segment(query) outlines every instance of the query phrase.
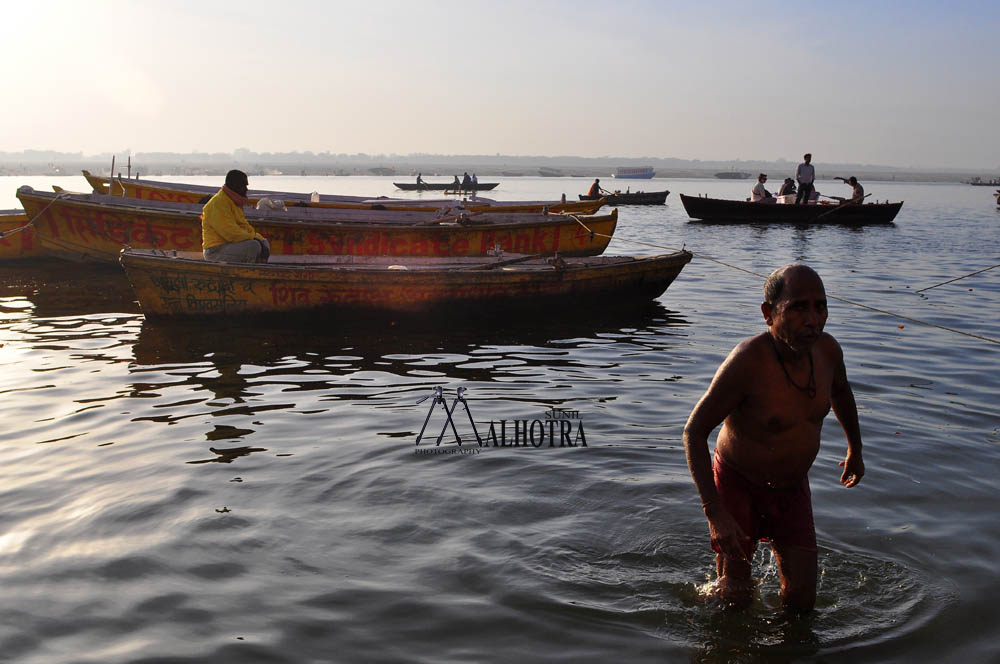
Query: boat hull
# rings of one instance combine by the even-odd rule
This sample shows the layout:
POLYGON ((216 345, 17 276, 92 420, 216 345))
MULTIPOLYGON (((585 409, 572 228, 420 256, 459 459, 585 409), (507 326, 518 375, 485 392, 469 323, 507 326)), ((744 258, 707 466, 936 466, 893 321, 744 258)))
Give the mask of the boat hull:
MULTIPOLYGON (((617 209, 608 214, 585 216, 579 222, 575 216, 556 214, 481 215, 469 216, 466 223, 434 219, 432 214, 375 212, 372 221, 359 219, 367 213, 353 213, 353 218, 322 218, 330 211, 315 212, 313 220, 283 216, 247 217, 256 230, 268 239, 275 254, 309 255, 342 254, 361 256, 412 256, 417 257, 486 256, 498 246, 508 253, 578 256, 595 256, 604 252, 617 225, 617 209)), ((156 204, 98 195, 59 195, 22 188, 17 193, 26 211, 35 218, 35 236, 47 254, 70 260, 114 262, 123 246, 184 251, 201 251, 200 207, 161 203, 156 204)), ((290 213, 304 214, 294 209, 290 213)))
MULTIPOLYGON (((255 205, 263 197, 280 200, 287 205, 335 209, 421 211, 437 208, 452 208, 459 207, 466 210, 487 210, 500 213, 541 212, 545 209, 554 212, 569 212, 581 214, 595 213, 601 206, 599 202, 527 201, 498 202, 491 199, 475 198, 459 201, 453 199, 413 200, 380 197, 376 198, 320 194, 318 202, 313 202, 309 194, 281 191, 249 190, 250 205, 255 205)), ((204 204, 219 189, 205 186, 134 179, 109 178, 93 175, 84 169, 83 174, 95 193, 107 194, 110 188, 118 196, 143 200, 192 204, 204 204)))
POLYGON ((151 317, 245 315, 305 312, 320 310, 355 309, 403 313, 421 313, 439 309, 506 306, 549 306, 560 302, 572 307, 591 306, 599 301, 650 300, 662 294, 693 256, 688 251, 648 258, 606 257, 525 261, 508 257, 456 260, 373 260, 354 261, 347 257, 323 257, 324 263, 227 264, 125 249, 120 258, 144 314, 151 317))
POLYGON ((0 210, 0 260, 8 260, 37 257, 44 254, 35 237, 33 226, 21 230, 28 222, 30 216, 23 210, 0 210))
POLYGON ((692 219, 716 223, 761 223, 859 225, 892 223, 902 206, 903 202, 856 205, 807 205, 771 204, 687 196, 681 193, 680 198, 688 214, 692 219))
MULTIPOLYGON (((603 195, 609 205, 663 205, 669 193, 669 190, 658 192, 641 192, 619 193, 603 195)), ((595 197, 581 194, 579 197, 581 201, 592 201, 599 200, 599 197, 595 197)))
POLYGON ((393 182, 394 186, 401 190, 408 191, 484 191, 491 190, 498 186, 499 182, 489 183, 482 182, 474 185, 465 186, 461 185, 456 186, 454 183, 405 183, 393 182))

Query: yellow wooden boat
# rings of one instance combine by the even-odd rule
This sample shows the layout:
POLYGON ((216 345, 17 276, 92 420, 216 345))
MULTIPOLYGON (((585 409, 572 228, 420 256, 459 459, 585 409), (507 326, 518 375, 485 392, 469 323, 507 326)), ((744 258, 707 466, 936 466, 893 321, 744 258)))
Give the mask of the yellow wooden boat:
POLYGON ((150 317, 285 313, 344 308, 413 313, 449 307, 559 305, 584 308, 604 302, 655 298, 662 294, 693 256, 687 251, 651 257, 598 257, 576 258, 498 255, 493 257, 421 258, 334 256, 274 256, 265 264, 234 264, 207 262, 196 253, 125 249, 119 256, 144 314, 150 317))
MULTIPOLYGON (((247 218, 258 232, 269 239, 274 254, 341 254, 371 256, 484 256, 498 247, 509 253, 544 254, 560 253, 565 256, 597 256, 605 250, 617 225, 617 209, 608 214, 581 217, 559 214, 499 214, 490 212, 442 217, 435 211, 364 211, 293 208, 286 210, 247 210, 247 218)), ((201 205, 156 202, 94 194, 48 193, 21 186, 16 195, 34 220, 35 236, 47 254, 73 260, 116 261, 122 246, 198 252, 201 247, 201 205)))
MULTIPOLYGON (((576 214, 594 214, 607 202, 605 198, 595 201, 523 201, 501 202, 483 198, 475 198, 463 200, 443 199, 425 201, 381 197, 377 198, 341 195, 321 194, 318 202, 313 202, 308 194, 253 189, 248 192, 251 204, 256 205, 262 197, 282 201, 287 205, 341 209, 372 210, 396 210, 421 211, 430 208, 445 208, 470 211, 490 211, 500 213, 562 212, 576 214)), ((220 187, 155 181, 145 179, 96 176, 83 169, 83 174, 95 193, 106 194, 143 200, 204 204, 220 187)))
POLYGON ((24 210, 0 210, 0 260, 28 258, 42 255, 42 251, 35 237, 33 227, 23 228, 29 222, 29 217, 24 210))

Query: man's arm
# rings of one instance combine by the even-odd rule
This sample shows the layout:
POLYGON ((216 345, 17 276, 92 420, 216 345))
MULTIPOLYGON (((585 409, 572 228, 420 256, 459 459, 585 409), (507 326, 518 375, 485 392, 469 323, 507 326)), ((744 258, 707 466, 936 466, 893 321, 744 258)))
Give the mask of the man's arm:
POLYGON ((701 499, 709 525, 712 547, 729 557, 746 558, 740 543, 747 538, 732 517, 721 505, 715 485, 711 458, 708 448, 708 437, 742 401, 745 393, 744 373, 743 368, 747 341, 733 350, 717 371, 709 388, 693 409, 684 429, 684 440, 687 462, 701 499))
POLYGON ((856 402, 848 380, 841 347, 834 340, 835 366, 831 397, 832 408, 844 431, 847 441, 848 449, 845 459, 839 465, 845 468, 839 481, 849 488, 858 484, 864 475, 865 468, 862 456, 862 442, 856 402))

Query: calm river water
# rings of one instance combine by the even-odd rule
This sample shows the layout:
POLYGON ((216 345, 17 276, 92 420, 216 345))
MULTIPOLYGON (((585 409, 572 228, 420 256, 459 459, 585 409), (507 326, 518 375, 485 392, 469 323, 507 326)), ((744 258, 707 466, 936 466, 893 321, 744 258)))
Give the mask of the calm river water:
MULTIPOLYGON (((685 463, 681 437, 687 415, 732 345, 765 327, 759 311, 761 278, 697 257, 662 297, 644 307, 596 310, 583 300, 548 315, 479 314, 445 320, 339 320, 231 324, 153 324, 144 320, 120 271, 56 263, 0 264, 0 586, 0 660, 14 662, 611 662, 986 662, 1000 659, 998 494, 1000 357, 996 343, 833 300, 827 330, 841 341, 860 411, 868 475, 855 490, 838 485, 845 438, 831 413, 811 478, 822 568, 817 610, 807 618, 786 618, 779 609, 774 565, 761 549, 755 564, 763 579, 758 600, 745 613, 722 612, 703 597, 714 570, 704 517, 685 463), (545 420, 554 408, 576 411, 572 432, 585 428, 586 447, 479 448, 464 408, 454 411, 461 449, 450 434, 434 448, 445 414, 438 406, 419 446, 415 445, 437 385, 450 404, 462 386, 479 435, 501 420, 545 420)), ((630 187, 672 190, 666 207, 622 208, 612 255, 657 252, 632 240, 693 251, 760 274, 796 260, 816 267, 832 296, 995 340, 1000 339, 1000 268, 925 292, 916 290, 998 263, 1000 215, 987 187, 864 182, 873 199, 906 200, 895 225, 871 228, 719 226, 688 223, 677 193, 745 198, 751 182, 657 179, 630 187)), ((395 195, 390 178, 259 177, 253 187, 395 195)), ((504 177, 495 199, 576 198, 590 180, 504 177)), ((0 178, 0 207, 14 207, 16 186, 84 188, 83 178, 0 178)), ((840 183, 819 182, 822 193, 846 194, 840 183)), ((222 178, 187 178, 216 185, 222 178)))

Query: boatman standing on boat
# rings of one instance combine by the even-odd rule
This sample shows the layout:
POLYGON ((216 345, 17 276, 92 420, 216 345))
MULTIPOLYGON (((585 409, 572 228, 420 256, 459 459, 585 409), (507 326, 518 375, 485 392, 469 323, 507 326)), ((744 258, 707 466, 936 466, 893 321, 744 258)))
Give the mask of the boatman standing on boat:
POLYGON ((254 230, 246 219, 243 209, 248 203, 248 177, 243 171, 232 170, 227 173, 224 187, 205 204, 201 217, 202 224, 203 256, 208 261, 235 263, 246 263, 267 262, 270 252, 268 240, 254 230))
POLYGON ((758 176, 758 183, 753 187, 751 198, 752 202, 767 203, 775 203, 776 199, 765 187, 765 183, 767 180, 767 175, 761 172, 758 176))
POLYGON ((855 203, 859 204, 863 203, 865 196, 864 189, 855 176, 851 176, 850 178, 836 177, 852 187, 852 197, 842 202, 847 203, 855 203))
POLYGON ((814 167, 811 163, 811 153, 805 153, 803 163, 799 164, 797 168, 795 177, 798 184, 798 191, 796 199, 796 204, 808 204, 814 191, 815 171, 814 167))
POLYGON ((831 406, 847 437, 847 451, 840 480, 847 488, 857 485, 865 474, 856 402, 847 378, 841 345, 823 330, 827 317, 827 300, 822 280, 811 268, 798 264, 782 267, 767 278, 761 311, 769 330, 741 342, 719 367, 707 391, 695 406, 685 426, 684 441, 688 464, 700 496, 716 557, 719 597, 734 606, 745 607, 751 602, 755 585, 751 576, 751 563, 758 540, 769 540, 777 560, 783 605, 793 610, 811 610, 816 603, 817 551, 808 473, 819 451, 822 425, 831 406), (708 436, 721 423, 713 458, 709 453, 708 436))

